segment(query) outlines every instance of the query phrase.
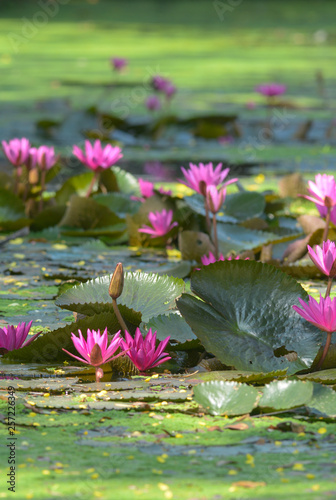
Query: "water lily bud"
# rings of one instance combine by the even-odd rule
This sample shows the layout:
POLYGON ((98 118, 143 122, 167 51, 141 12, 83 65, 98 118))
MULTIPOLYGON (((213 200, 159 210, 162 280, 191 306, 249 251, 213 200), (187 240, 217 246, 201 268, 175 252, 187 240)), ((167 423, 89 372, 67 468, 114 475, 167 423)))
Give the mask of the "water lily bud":
POLYGON ((111 279, 110 285, 109 288, 109 294, 112 299, 116 300, 122 293, 124 285, 124 278, 123 267, 122 263, 118 263, 111 279))

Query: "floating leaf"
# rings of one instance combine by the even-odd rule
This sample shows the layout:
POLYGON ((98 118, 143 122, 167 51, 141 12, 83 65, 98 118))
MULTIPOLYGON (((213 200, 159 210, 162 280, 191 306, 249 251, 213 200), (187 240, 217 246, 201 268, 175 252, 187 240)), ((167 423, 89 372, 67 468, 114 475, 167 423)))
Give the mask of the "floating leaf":
POLYGON ((211 414, 218 415, 222 414, 231 415, 238 415, 251 412, 256 404, 258 396, 258 391, 253 387, 247 385, 234 382, 218 381, 210 381, 198 385, 194 387, 194 394, 195 400, 205 408, 208 409, 211 414))
POLYGON ((267 372, 287 369, 292 373, 310 367, 318 351, 322 336, 320 331, 309 323, 302 320, 291 307, 298 302, 298 296, 307 301, 308 295, 294 279, 270 265, 251 261, 233 261, 215 262, 192 274, 191 281, 191 290, 203 300, 184 293, 177 303, 178 308, 207 351, 212 352, 227 366, 234 366, 239 370, 257 371, 267 372), (297 353, 297 360, 288 361, 286 355, 292 352, 297 353))
POLYGON ((321 413, 328 416, 332 417, 336 417, 336 392, 329 387, 324 386, 320 384, 314 383, 313 386, 313 394, 311 400, 307 405, 308 407, 313 408, 317 410, 321 413))
POLYGON ((167 315, 160 315, 150 319, 146 326, 146 329, 152 328, 153 331, 157 330, 157 337, 159 340, 163 340, 169 336, 172 338, 169 340, 174 340, 182 343, 187 342, 193 340, 197 338, 189 326, 183 318, 178 314, 171 314, 167 315))
POLYGON ((271 408, 277 410, 288 409, 301 406, 306 404, 311 400, 313 393, 313 384, 310 382, 306 382, 290 380, 284 380, 280 381, 274 381, 264 387, 263 394, 259 402, 259 406, 271 408))
MULTIPOLYGON (((62 205, 66 204, 69 200, 71 196, 75 194, 80 196, 84 196, 88 190, 94 174, 93 172, 85 172, 85 173, 73 176, 66 180, 63 185, 56 193, 55 198, 58 204, 62 205)), ((97 188, 98 183, 97 182, 93 189, 97 188)))
MULTIPOLYGON (((181 295, 184 290, 184 283, 181 279, 149 273, 135 272, 125 273, 123 293, 118 300, 118 303, 126 305, 135 311, 141 312, 143 322, 147 323, 152 317, 167 313, 175 308, 175 299, 181 295)), ((98 313, 106 309, 106 303, 110 308, 111 299, 108 293, 109 286, 112 275, 107 275, 72 288, 57 298, 56 305, 66 309, 86 314, 87 310, 98 313)))
POLYGON ((228 195, 225 200, 223 208, 225 215, 230 216, 240 221, 244 221, 252 218, 260 216, 263 212, 266 204, 264 196, 262 194, 255 192, 244 191, 228 195))

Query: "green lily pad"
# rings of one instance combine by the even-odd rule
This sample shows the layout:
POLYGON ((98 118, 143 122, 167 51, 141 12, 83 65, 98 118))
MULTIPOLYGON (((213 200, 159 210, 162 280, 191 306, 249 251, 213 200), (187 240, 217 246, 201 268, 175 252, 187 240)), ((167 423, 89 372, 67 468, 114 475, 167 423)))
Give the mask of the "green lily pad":
POLYGON ((253 387, 246 384, 241 384, 236 382, 216 381, 210 381, 198 385, 194 387, 194 399, 205 408, 208 409, 211 414, 218 415, 222 414, 231 415, 238 415, 248 413, 252 411, 256 404, 258 396, 258 391, 253 387))
MULTIPOLYGON (((150 318, 157 316, 161 314, 166 314, 175 308, 175 299, 181 295, 184 290, 184 283, 181 279, 149 273, 135 272, 127 272, 124 277, 124 288, 122 294, 118 300, 118 303, 126 305, 135 311, 141 312, 143 322, 147 323, 150 318)), ((109 286, 112 275, 108 275, 87 282, 78 286, 71 288, 57 298, 56 303, 59 307, 85 314, 99 313, 106 310, 106 306, 110 308, 111 299, 108 293, 109 286)))
POLYGON ((320 384, 314 383, 312 399, 307 405, 308 407, 313 408, 321 413, 330 417, 336 417, 336 392, 329 387, 324 386, 320 384))
POLYGON ((153 331, 157 330, 157 339, 162 340, 170 336, 170 340, 174 340, 183 343, 193 340, 197 338, 189 326, 183 318, 178 314, 170 314, 168 315, 160 315, 150 319, 146 326, 146 329, 152 328, 153 331))
POLYGON ((292 305, 298 304, 298 297, 307 300, 308 296, 299 283, 289 276, 270 265, 252 261, 234 261, 215 262, 192 274, 191 281, 191 290, 203 300, 185 293, 177 302, 177 307, 207 351, 212 352, 223 363, 228 366, 235 366, 236 369, 260 372, 268 372, 287 369, 290 374, 310 367, 319 349, 322 337, 318 329, 304 320, 292 309, 292 305), (285 355, 295 352, 294 360, 289 361, 285 355))
POLYGON ((244 221, 254 217, 260 216, 264 211, 266 203, 265 198, 262 194, 255 192, 244 191, 236 193, 227 196, 224 203, 223 210, 225 215, 234 217, 240 221, 244 221))
POLYGON ((259 402, 259 406, 271 408, 277 410, 288 409, 301 406, 306 404, 311 400, 313 393, 313 385, 310 381, 306 382, 290 380, 284 380, 280 381, 274 381, 264 387, 263 394, 259 402))
MULTIPOLYGON (((85 196, 88 189, 92 180, 94 173, 90 171, 79 175, 73 176, 66 180, 60 189, 56 193, 55 198, 58 204, 63 205, 67 203, 71 196, 75 194, 79 196, 85 196)), ((96 182, 94 189, 98 188, 97 187, 98 183, 96 182)))
POLYGON ((14 231, 22 228, 29 225, 30 221, 25 215, 25 211, 23 202, 16 196, 11 192, 4 189, 0 189, 0 231, 14 231))

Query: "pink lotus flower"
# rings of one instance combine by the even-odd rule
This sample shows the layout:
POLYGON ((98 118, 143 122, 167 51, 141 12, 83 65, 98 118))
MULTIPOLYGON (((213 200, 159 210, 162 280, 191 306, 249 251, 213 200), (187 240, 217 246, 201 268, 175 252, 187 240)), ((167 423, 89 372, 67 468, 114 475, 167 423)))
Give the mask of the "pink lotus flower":
MULTIPOLYGON (((154 184, 149 181, 146 181, 141 178, 139 178, 139 185, 141 196, 142 197, 131 196, 131 199, 138 201, 144 202, 147 198, 149 198, 155 194, 154 191, 154 184)), ((170 196, 172 195, 172 191, 168 190, 166 190, 162 187, 161 186, 158 190, 161 194, 165 195, 170 196)))
POLYGON ((29 154, 30 147, 30 143, 28 139, 24 138, 20 139, 16 138, 11 140, 7 143, 6 141, 2 141, 3 150, 7 158, 15 167, 19 167, 23 165, 27 161, 29 154))
POLYGON ((314 202, 322 217, 325 217, 329 207, 335 207, 336 203, 336 184, 334 176, 325 174, 317 174, 315 177, 315 183, 311 181, 307 181, 309 186, 308 191, 311 196, 303 195, 303 197, 309 200, 314 202))
POLYGON ((256 92, 260 93, 263 95, 267 97, 272 97, 281 95, 285 93, 287 88, 285 85, 277 83, 268 83, 257 86, 256 89, 255 87, 256 92))
POLYGON ((163 92, 164 90, 170 82, 169 80, 159 75, 157 75, 153 77, 151 81, 151 86, 152 86, 154 90, 161 91, 163 92))
MULTIPOLYGON (((238 254, 236 257, 230 256, 226 258, 224 258, 223 254, 220 254, 218 259, 217 260, 212 252, 209 252, 208 257, 207 255, 203 255, 201 258, 201 260, 202 264, 206 266, 212 263, 216 263, 214 262, 229 260, 227 261, 236 260, 240 260, 240 256, 238 254)), ((249 260, 249 258, 245 258, 245 260, 249 260)))
POLYGON ((59 158, 60 157, 55 155, 54 147, 50 147, 46 146, 43 145, 36 149, 37 148, 32 148, 31 147, 30 152, 34 157, 36 154, 36 158, 37 164, 41 170, 50 170, 57 162, 59 158))
POLYGON ((152 111, 156 111, 160 109, 161 108, 161 104, 160 100, 157 96, 153 95, 151 96, 150 96, 146 99, 145 104, 148 110, 152 111))
POLYGON ((7 325, 9 326, 0 329, 0 355, 10 351, 24 347, 30 344, 41 332, 31 336, 27 339, 28 334, 32 324, 31 320, 26 326, 26 322, 20 323, 16 327, 12 325, 7 325))
POLYGON ((161 212, 157 211, 158 212, 149 212, 148 218, 153 227, 148 226, 144 225, 137 231, 144 233, 150 234, 152 238, 162 236, 166 234, 174 227, 178 225, 177 221, 172 223, 173 212, 172 210, 168 210, 163 209, 161 212))
POLYGON ((115 58, 111 58, 110 61, 115 71, 121 71, 128 65, 128 61, 126 58, 114 57, 115 58))
POLYGON ((226 195, 226 189, 222 188, 218 190, 216 186, 212 185, 208 186, 207 185, 206 193, 206 197, 207 205, 210 211, 214 214, 216 214, 220 209, 224 202, 226 195))
POLYGON ((177 87, 173 84, 170 82, 166 82, 168 83, 164 86, 163 91, 167 98, 167 99, 171 99, 173 96, 177 91, 177 87))
POLYGON ((320 304, 311 296, 309 296, 308 304, 300 298, 298 299, 303 309, 301 309, 295 305, 292 306, 294 310, 306 320, 314 325, 323 331, 331 333, 336 331, 336 296, 332 300, 330 297, 324 298, 320 294, 320 304))
POLYGON ((317 246, 315 248, 315 252, 308 244, 307 246, 310 258, 314 263, 319 270, 327 276, 333 278, 336 276, 336 246, 334 242, 329 241, 323 242, 323 247, 317 246))
POLYGON ((117 147, 113 147, 109 144, 103 148, 100 140, 96 140, 93 146, 87 139, 85 142, 85 155, 79 147, 75 145, 73 148, 73 154, 85 165, 92 170, 96 172, 100 172, 111 167, 113 165, 123 156, 121 152, 121 148, 117 147))
POLYGON ((125 340, 121 339, 121 345, 124 350, 128 349, 126 354, 137 368, 142 372, 158 366, 171 358, 168 353, 163 352, 169 341, 170 336, 160 343, 156 349, 156 336, 157 332, 152 333, 151 327, 144 338, 139 328, 136 329, 134 340, 132 336, 125 330, 125 340))
POLYGON ((107 346, 108 340, 107 327, 101 335, 99 328, 98 331, 87 329, 87 340, 84 339, 81 330, 78 330, 79 334, 79 338, 72 333, 71 334, 74 345, 78 352, 81 354, 82 358, 79 357, 69 352, 65 349, 63 349, 65 352, 74 358, 86 364, 97 367, 121 356, 125 352, 122 352, 115 356, 114 354, 120 346, 120 331, 116 333, 111 341, 109 346, 107 346), (94 352, 91 351, 95 348, 94 352))
MULTIPOLYGON (((190 163, 190 169, 186 170, 183 166, 181 169, 185 177, 186 181, 181 180, 181 182, 197 192, 204 196, 206 191, 207 186, 213 185, 217 186, 221 185, 229 173, 230 169, 228 168, 222 170, 222 163, 219 163, 215 169, 211 162, 207 164, 200 163, 199 166, 190 163)), ((235 182, 239 179, 235 178, 230 180, 223 184, 223 187, 235 182)))

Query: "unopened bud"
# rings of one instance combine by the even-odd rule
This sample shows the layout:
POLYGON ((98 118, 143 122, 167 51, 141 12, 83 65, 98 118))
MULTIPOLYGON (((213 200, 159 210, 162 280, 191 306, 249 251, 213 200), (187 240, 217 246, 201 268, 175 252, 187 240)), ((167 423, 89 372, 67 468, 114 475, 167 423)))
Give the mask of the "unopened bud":
POLYGON ((100 346, 96 343, 93 347, 90 354, 90 364, 93 366, 98 366, 101 364, 103 364, 103 360, 102 353, 100 346))
POLYGON ((123 267, 122 263, 118 263, 111 279, 110 285, 109 288, 109 294, 112 299, 116 300, 122 293, 124 285, 124 278, 123 267))

